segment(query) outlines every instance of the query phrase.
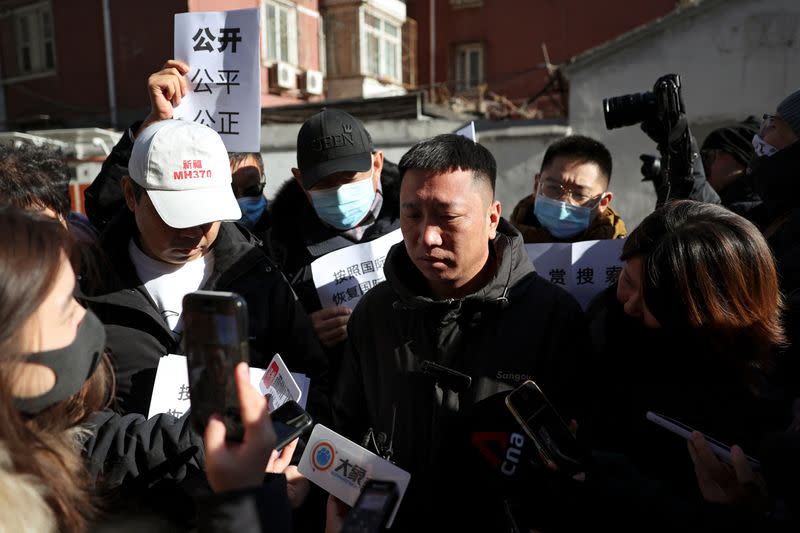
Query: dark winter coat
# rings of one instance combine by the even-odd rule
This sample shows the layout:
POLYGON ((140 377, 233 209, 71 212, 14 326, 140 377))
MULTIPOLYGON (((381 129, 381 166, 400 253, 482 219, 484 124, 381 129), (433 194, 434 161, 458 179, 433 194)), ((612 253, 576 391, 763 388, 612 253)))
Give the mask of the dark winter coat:
MULTIPOLYGON (((468 444, 458 441, 453 430, 472 414, 475 404, 511 390, 527 379, 534 379, 566 418, 580 419, 585 385, 582 374, 584 356, 588 356, 588 334, 582 312, 573 297, 536 274, 526 254, 520 233, 502 219, 495 239, 490 242, 490 260, 496 262, 496 274, 480 291, 461 299, 435 300, 429 296, 425 280, 410 260, 401 242, 390 250, 384 269, 387 279, 364 296, 355 309, 348 326, 349 338, 341 372, 333 398, 334 419, 339 432, 359 443, 369 428, 393 437, 394 459, 398 466, 411 472, 411 482, 398 518, 400 528, 433 530, 437 524, 451 530, 479 530, 478 521, 485 521, 497 528, 496 518, 502 515, 502 500, 473 476, 476 464, 458 464, 456 449, 468 444), (432 361, 470 376, 473 384, 463 392, 455 392, 422 371, 423 361, 432 361)), ((508 414, 500 399, 495 416, 501 417, 508 414)))
POLYGON ((796 142, 768 157, 759 157, 753 160, 749 169, 753 184, 763 201, 761 227, 775 258, 783 293, 787 295, 800 287, 800 179, 800 142, 796 142))
POLYGON ((734 364, 737 359, 752 359, 751 355, 720 351, 700 332, 651 329, 625 314, 617 299, 616 284, 599 295, 589 308, 588 315, 597 357, 593 367, 593 413, 591 419, 595 448, 624 453, 645 476, 665 482, 676 495, 686 496, 692 502, 701 503, 691 459, 684 439, 669 432, 646 419, 646 412, 652 411, 677 420, 728 445, 738 444, 749 454, 758 455, 762 438, 768 433, 786 428, 788 410, 783 392, 776 387, 766 372, 734 364))

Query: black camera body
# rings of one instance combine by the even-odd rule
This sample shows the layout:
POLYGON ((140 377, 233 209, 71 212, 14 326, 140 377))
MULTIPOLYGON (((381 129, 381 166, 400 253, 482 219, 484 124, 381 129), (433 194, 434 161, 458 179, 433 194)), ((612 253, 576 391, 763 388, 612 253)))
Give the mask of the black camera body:
POLYGON ((648 165, 649 171, 645 175, 645 180, 653 180, 658 196, 658 206, 673 196, 685 197, 692 185, 692 168, 697 155, 693 145, 686 117, 686 112, 681 91, 681 80, 678 74, 668 74, 659 78, 655 83, 652 91, 607 98, 603 100, 604 117, 607 129, 614 129, 641 123, 641 127, 657 144, 661 159, 660 169, 648 165))
POLYGON ((636 93, 603 99, 605 124, 608 130, 632 125, 643 122, 658 126, 654 133, 663 133, 663 140, 668 140, 671 129, 675 127, 685 113, 685 109, 682 98, 680 77, 676 74, 669 74, 658 78, 651 92, 636 93))

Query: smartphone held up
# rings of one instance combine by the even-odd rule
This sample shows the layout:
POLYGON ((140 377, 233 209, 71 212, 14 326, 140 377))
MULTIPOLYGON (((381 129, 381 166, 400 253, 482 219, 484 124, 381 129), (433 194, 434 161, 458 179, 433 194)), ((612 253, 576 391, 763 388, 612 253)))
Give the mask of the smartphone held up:
MULTIPOLYGON (((226 440, 241 441, 244 433, 235 378, 235 367, 241 362, 249 362, 249 336, 247 306, 245 300, 239 295, 231 292, 198 291, 185 295, 183 303, 183 349, 187 358, 193 427, 202 435, 211 414, 219 415, 226 427, 226 440)), ((309 430, 314 423, 308 413, 295 401, 287 401, 271 413, 272 422, 278 438, 277 449, 282 448, 309 430)))
POLYGON ((541 459, 546 466, 554 470, 562 471, 572 476, 585 472, 588 462, 589 453, 579 442, 568 426, 535 383, 529 380, 507 395, 505 404, 536 447, 541 459))
POLYGON ((220 416, 226 427, 226 439, 241 442, 243 432, 234 373, 235 366, 241 362, 249 362, 247 307, 245 300, 240 296, 231 292, 197 291, 185 296, 183 302, 183 349, 187 359, 193 424, 196 431, 203 434, 207 421, 212 414, 220 416))

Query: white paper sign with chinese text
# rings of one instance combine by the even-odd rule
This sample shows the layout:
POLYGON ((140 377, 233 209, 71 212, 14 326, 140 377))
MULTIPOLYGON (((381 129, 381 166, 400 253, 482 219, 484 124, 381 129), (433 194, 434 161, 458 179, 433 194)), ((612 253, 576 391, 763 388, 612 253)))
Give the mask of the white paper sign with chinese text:
POLYGON ((188 84, 187 95, 175 109, 173 117, 205 124, 219 133, 229 152, 260 152, 261 116, 260 41, 259 9, 244 9, 231 11, 182 13, 175 15, 174 57, 188 64, 190 70, 186 76, 188 84))
POLYGON ((353 308, 366 292, 385 279, 383 272, 383 267, 388 250, 395 244, 402 241, 402 230, 398 229, 372 241, 350 246, 324 255, 311 263, 313 279, 323 308, 338 306, 353 308))
POLYGON ((538 274, 547 280, 564 288, 576 298, 584 311, 594 296, 616 282, 621 271, 623 263, 619 258, 625 239, 613 239, 611 240, 598 240, 573 243, 554 243, 526 244, 526 250, 538 274))
MULTIPOLYGON (((160 358, 150 403, 148 418, 163 413, 179 417, 183 415, 191 407, 187 362, 186 356, 170 354, 160 358)), ((298 373, 291 373, 300 390, 300 398, 298 402, 305 408, 310 380, 306 375, 298 373)), ((263 380, 266 370, 258 368, 250 367, 250 381, 253 386, 263 392, 263 380)))

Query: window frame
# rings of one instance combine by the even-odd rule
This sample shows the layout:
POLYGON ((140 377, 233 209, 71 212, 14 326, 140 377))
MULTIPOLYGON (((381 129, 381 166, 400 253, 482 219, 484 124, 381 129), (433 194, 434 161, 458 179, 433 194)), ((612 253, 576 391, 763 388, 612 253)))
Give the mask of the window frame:
POLYGON ((476 89, 485 82, 484 72, 485 56, 483 43, 478 42, 471 42, 457 45, 455 51, 455 74, 454 78, 455 82, 455 91, 458 93, 471 91, 476 89), (478 67, 477 84, 471 85, 472 74, 470 54, 477 51, 478 57, 478 67), (460 56, 463 52, 465 56, 464 66, 461 65, 460 56))
POLYGON ((54 73, 57 65, 55 31, 51 2, 44 1, 22 6, 12 11, 12 19, 16 57, 16 75, 11 79, 37 77, 54 73), (27 25, 28 38, 23 41, 21 28, 24 20, 27 25), (25 59, 24 52, 27 48, 28 54, 29 69, 25 67, 25 59), (48 64, 47 44, 50 44, 51 64, 48 64), (47 21, 43 20, 46 15, 47 21), (49 29, 49 36, 46 35, 49 29))
POLYGON ((359 17, 361 50, 361 74, 381 81, 402 84, 402 23, 384 14, 365 5, 360 11, 359 17), (376 73, 371 69, 367 42, 370 37, 377 39, 378 68, 376 73), (387 45, 391 45, 394 50, 394 72, 389 72, 389 54, 386 53, 387 45), (367 24, 367 17, 373 17, 379 21, 380 29, 367 24), (396 28, 396 35, 392 35, 386 31, 386 24, 396 28))
POLYGON ((283 62, 297 67, 299 62, 298 55, 298 40, 299 38, 297 20, 297 4, 279 0, 263 0, 262 5, 262 49, 263 63, 268 66, 278 62, 283 62), (274 8, 276 15, 275 19, 276 51, 275 57, 270 57, 269 38, 268 40, 269 17, 268 11, 270 7, 274 8), (280 16, 276 14, 282 9, 286 14, 287 18, 287 34, 286 43, 287 49, 284 57, 279 32, 280 16))

